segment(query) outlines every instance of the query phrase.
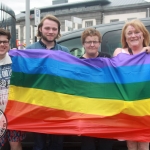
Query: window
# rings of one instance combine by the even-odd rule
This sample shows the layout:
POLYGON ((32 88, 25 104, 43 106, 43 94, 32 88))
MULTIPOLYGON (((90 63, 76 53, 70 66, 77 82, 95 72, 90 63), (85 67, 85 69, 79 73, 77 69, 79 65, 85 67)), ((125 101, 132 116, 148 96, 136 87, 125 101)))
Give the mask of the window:
POLYGON ((150 34, 150 26, 146 26, 146 27, 148 30, 150 34))
MULTIPOLYGON (((102 38, 101 49, 102 52, 109 53, 111 55, 113 55, 115 49, 118 48, 122 47, 121 42, 121 34, 122 30, 115 30, 117 31, 106 32, 108 33, 104 34, 102 38)), ((146 27, 150 33, 150 26, 146 26, 146 27)))
POLYGON ((72 31, 73 29, 74 28, 68 27, 68 31, 72 31))
POLYGON ((113 55, 114 50, 119 47, 123 47, 121 45, 121 31, 123 30, 118 30, 114 31, 108 32, 107 33, 103 35, 102 40, 101 48, 102 52, 109 53, 111 55, 113 55))
POLYGON ((82 24, 78 24, 78 29, 82 28, 82 24))
POLYGON ((65 24, 63 22, 61 25, 61 31, 65 31, 65 24))
POLYGON ((118 19, 114 19, 110 20, 110 22, 116 22, 120 20, 118 19))
POLYGON ((90 19, 86 20, 83 20, 82 24, 82 28, 86 28, 87 27, 96 25, 96 19, 90 19))
POLYGON ((77 57, 79 57, 83 55, 84 53, 84 49, 81 43, 81 38, 79 37, 80 38, 76 38, 69 40, 58 43, 66 47, 70 50, 71 54, 77 57))
POLYGON ((127 18, 128 21, 130 21, 134 19, 138 19, 136 17, 134 18, 127 18))
POLYGON ((93 21, 85 21, 85 27, 93 26, 93 21))

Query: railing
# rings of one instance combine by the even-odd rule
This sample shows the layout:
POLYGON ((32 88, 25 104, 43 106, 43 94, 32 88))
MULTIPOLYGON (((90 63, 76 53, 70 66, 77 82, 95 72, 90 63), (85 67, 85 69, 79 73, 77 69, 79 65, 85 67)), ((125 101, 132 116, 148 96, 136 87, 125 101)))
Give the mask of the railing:
POLYGON ((16 47, 16 20, 14 11, 12 9, 0 2, 0 28, 3 28, 10 31, 11 35, 10 45, 12 49, 13 48, 16 47))

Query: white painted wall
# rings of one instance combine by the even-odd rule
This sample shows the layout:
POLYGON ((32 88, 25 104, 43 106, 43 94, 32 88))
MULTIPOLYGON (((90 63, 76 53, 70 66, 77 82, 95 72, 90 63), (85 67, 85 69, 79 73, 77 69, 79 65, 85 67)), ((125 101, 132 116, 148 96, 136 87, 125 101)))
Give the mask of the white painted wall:
POLYGON ((106 17, 104 13, 104 22, 102 23, 110 23, 110 20, 115 19, 119 19, 119 21, 124 21, 128 19, 129 18, 145 18, 146 16, 146 12, 141 12, 137 13, 133 13, 121 14, 109 15, 107 16, 106 14, 106 17))

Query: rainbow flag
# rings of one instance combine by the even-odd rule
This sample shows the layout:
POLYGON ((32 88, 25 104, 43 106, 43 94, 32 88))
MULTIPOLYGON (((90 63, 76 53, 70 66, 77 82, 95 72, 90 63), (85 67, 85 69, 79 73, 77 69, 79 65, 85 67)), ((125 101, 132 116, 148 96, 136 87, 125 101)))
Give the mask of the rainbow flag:
POLYGON ((13 62, 12 69, 12 75, 9 93, 9 99, 6 110, 5 112, 8 120, 8 128, 26 131, 54 134, 77 135, 81 135, 95 137, 143 141, 150 141, 150 55, 145 53, 134 55, 120 54, 116 57, 110 59, 108 58, 99 58, 82 60, 64 52, 60 51, 36 50, 12 50, 9 52, 13 62))

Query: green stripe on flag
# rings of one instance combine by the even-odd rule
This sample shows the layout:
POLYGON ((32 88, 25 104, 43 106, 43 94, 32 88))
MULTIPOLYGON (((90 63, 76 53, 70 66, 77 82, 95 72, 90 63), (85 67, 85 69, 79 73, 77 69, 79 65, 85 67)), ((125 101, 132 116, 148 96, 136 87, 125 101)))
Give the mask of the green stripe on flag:
POLYGON ((47 90, 66 94, 75 95, 80 96, 93 98, 114 99, 129 101, 140 100, 145 99, 150 97, 149 86, 150 88, 150 82, 144 82, 136 83, 124 84, 104 83, 95 83, 87 82, 65 78, 57 76, 48 75, 42 74, 29 74, 19 73, 13 72, 12 75, 11 81, 11 85, 19 86, 24 87, 47 90))

